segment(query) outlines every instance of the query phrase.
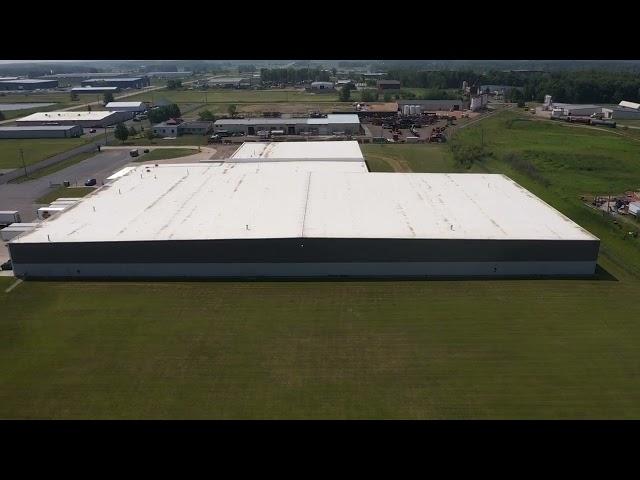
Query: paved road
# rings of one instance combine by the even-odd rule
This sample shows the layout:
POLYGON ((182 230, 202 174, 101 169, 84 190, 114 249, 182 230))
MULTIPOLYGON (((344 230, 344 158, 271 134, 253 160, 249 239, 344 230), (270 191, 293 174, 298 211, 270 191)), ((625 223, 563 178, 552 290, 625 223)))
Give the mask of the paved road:
POLYGON ((83 186, 87 178, 96 178, 99 186, 112 174, 129 163, 131 159, 127 150, 116 149, 105 151, 74 165, 44 177, 18 184, 8 184, 0 185, 0 210, 19 210, 23 221, 29 221, 36 218, 36 211, 35 200, 55 188, 50 184, 61 184, 65 181, 70 181, 72 185, 83 186))

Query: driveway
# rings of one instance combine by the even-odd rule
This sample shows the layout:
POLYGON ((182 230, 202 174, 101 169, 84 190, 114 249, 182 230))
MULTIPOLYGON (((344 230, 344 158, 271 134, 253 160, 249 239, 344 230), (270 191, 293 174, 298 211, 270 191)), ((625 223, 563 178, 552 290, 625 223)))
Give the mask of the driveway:
POLYGON ((34 203, 37 199, 65 181, 69 181, 72 186, 83 186, 85 181, 90 178, 96 178, 98 186, 102 184, 106 178, 129 163, 131 159, 127 150, 114 149, 101 152, 90 158, 64 169, 41 178, 17 184, 8 184, 0 185, 0 210, 18 210, 24 222, 28 222, 36 218, 36 207, 34 203))

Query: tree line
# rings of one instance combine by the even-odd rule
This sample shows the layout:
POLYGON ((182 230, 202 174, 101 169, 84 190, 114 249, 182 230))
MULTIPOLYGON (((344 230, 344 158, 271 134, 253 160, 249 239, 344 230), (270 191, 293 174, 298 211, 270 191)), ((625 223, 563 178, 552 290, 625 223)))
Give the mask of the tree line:
MULTIPOLYGON (((389 69, 387 77, 401 81, 403 87, 414 87, 434 89, 461 89, 463 81, 467 81, 473 94, 480 85, 506 85, 520 87, 523 101, 543 101, 546 94, 551 95, 556 102, 577 103, 617 103, 622 100, 640 101, 640 77, 634 73, 618 71, 590 70, 580 71, 528 72, 506 71, 497 71, 479 72, 471 70, 451 70, 423 71, 407 68, 389 69)), ((519 92, 512 95, 520 97, 519 92)))

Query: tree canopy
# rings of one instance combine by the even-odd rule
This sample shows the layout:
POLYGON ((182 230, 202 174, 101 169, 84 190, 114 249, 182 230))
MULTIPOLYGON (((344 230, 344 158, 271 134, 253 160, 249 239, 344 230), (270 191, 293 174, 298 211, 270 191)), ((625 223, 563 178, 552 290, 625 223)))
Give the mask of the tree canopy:
POLYGON ((161 106, 157 108, 152 109, 148 112, 148 116, 151 123, 159 123, 167 120, 171 118, 178 118, 181 116, 181 112, 177 104, 171 104, 169 105, 161 106))
POLYGON ((119 140, 124 143, 128 138, 129 136, 129 132, 125 125, 122 123, 118 123, 115 128, 114 133, 115 138, 119 140))

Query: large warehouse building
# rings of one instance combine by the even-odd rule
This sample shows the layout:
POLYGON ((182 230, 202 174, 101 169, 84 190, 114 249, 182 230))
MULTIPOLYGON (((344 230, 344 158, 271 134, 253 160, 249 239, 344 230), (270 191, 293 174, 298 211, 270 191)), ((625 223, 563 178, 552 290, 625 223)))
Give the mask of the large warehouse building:
POLYGON ((93 78, 81 81, 82 86, 90 86, 103 87, 107 86, 123 88, 142 88, 150 85, 150 80, 146 77, 128 77, 124 78, 93 78))
POLYGON ((145 102, 135 101, 130 102, 122 101, 113 101, 115 102, 110 102, 105 105, 105 109, 109 111, 124 111, 138 113, 142 113, 148 111, 148 106, 145 102))
POLYGON ((30 79, 17 79, 15 80, 8 80, 0 81, 0 90, 26 90, 49 89, 58 88, 58 80, 30 79))
POLYGON ((128 112, 116 111, 112 112, 108 111, 53 111, 49 112, 40 112, 29 115, 16 121, 17 126, 35 126, 58 125, 77 125, 86 128, 105 127, 131 119, 134 113, 128 112))
POLYGON ((112 93, 116 93, 121 89, 118 87, 75 87, 71 89, 71 93, 82 94, 95 94, 112 93))
POLYGON ((83 128, 77 125, 62 125, 58 126, 16 126, 0 127, 0 138, 7 139, 18 139, 23 138, 27 139, 50 138, 69 138, 78 137, 83 134, 83 128))
POLYGON ((272 155, 265 153, 276 146, 241 147, 230 162, 146 165, 130 167, 111 177, 111 182, 63 212, 47 219, 32 231, 16 237, 8 243, 15 275, 25 278, 182 277, 480 276, 529 275, 591 275, 595 270, 599 240, 504 175, 456 174, 373 173, 343 170, 360 166, 356 157, 348 158, 350 147, 332 156, 322 151, 315 159, 303 150, 317 148, 301 142, 294 150, 272 155))
POLYGON ((323 118, 256 118, 234 119, 219 119, 214 122, 214 132, 226 131, 232 133, 242 133, 246 135, 257 135, 260 131, 273 132, 279 132, 285 135, 296 135, 304 133, 315 135, 331 135, 335 133, 354 135, 359 134, 361 129, 358 114, 330 114, 323 118))

